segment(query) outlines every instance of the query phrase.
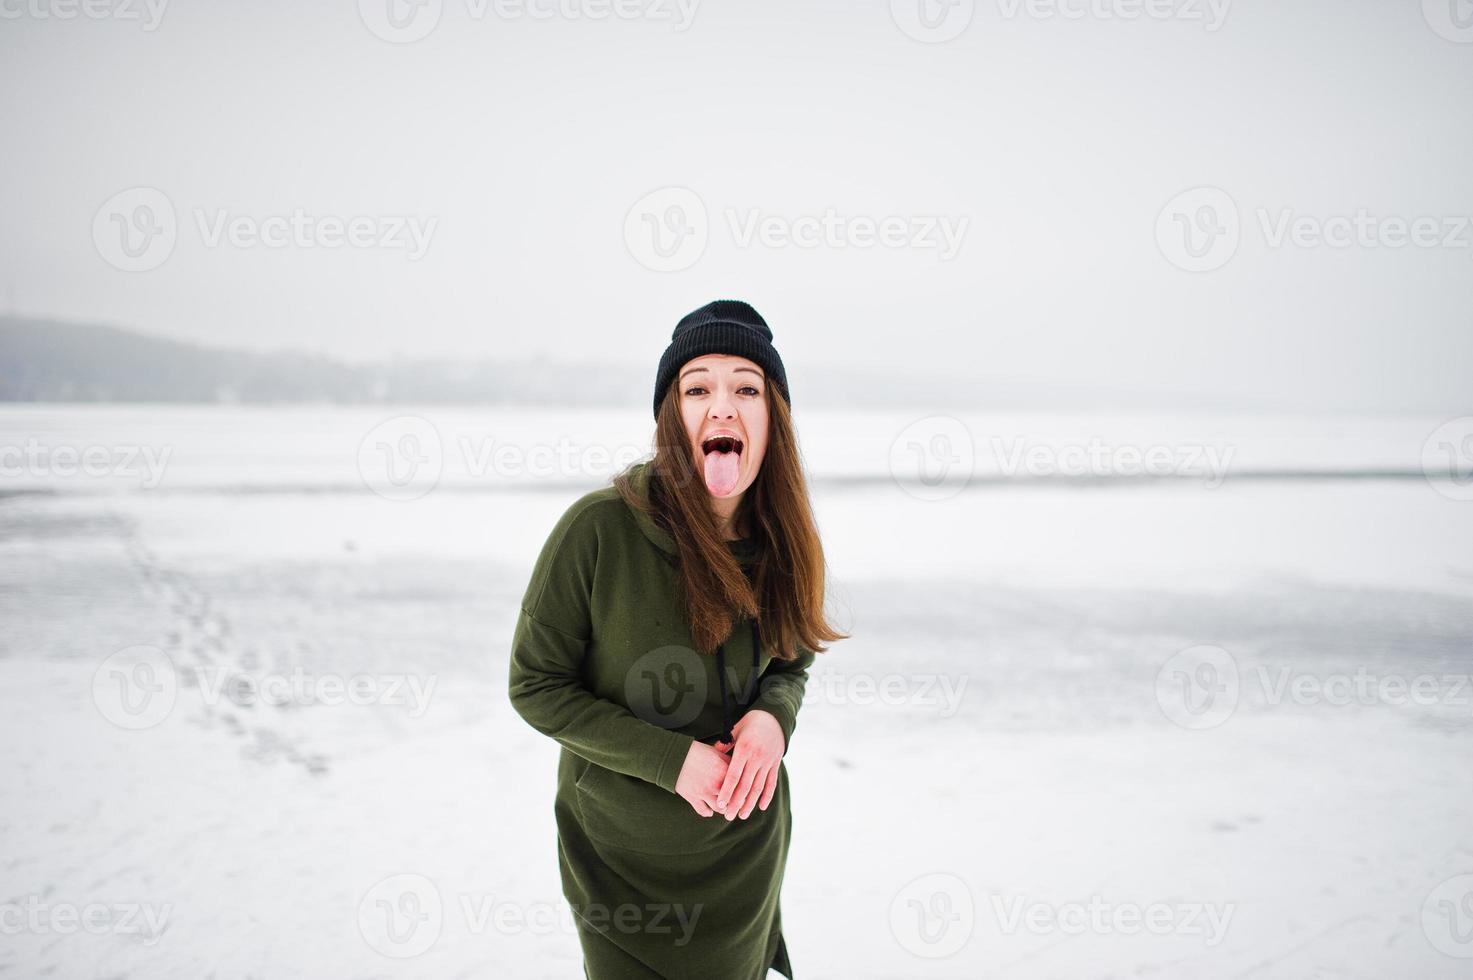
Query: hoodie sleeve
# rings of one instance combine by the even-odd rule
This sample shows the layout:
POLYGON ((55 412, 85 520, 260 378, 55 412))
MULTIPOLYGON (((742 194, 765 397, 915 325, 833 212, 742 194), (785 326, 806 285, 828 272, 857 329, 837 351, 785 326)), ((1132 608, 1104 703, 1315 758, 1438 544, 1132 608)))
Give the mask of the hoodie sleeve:
POLYGON ((596 695, 582 683, 581 670, 592 631, 589 600, 598 556, 598 537, 590 506, 575 505, 562 517, 544 545, 523 598, 513 636, 509 676, 509 696, 514 709, 532 727, 592 763, 651 782, 673 793, 693 737, 644 721, 623 705, 596 695))
POLYGON ((759 695, 750 707, 768 711, 776 717, 783 731, 785 744, 784 755, 790 747, 799 709, 802 705, 808 677, 808 671, 815 659, 815 653, 800 647, 798 659, 793 660, 771 659, 759 683, 759 695))

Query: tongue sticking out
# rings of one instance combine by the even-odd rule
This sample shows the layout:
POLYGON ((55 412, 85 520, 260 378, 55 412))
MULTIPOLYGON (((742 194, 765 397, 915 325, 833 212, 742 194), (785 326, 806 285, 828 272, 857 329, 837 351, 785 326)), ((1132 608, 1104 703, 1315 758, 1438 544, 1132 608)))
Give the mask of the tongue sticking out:
POLYGON ((734 451, 724 452, 713 450, 705 454, 704 473, 705 481, 710 493, 716 496, 727 496, 733 491, 738 481, 739 453, 734 451))

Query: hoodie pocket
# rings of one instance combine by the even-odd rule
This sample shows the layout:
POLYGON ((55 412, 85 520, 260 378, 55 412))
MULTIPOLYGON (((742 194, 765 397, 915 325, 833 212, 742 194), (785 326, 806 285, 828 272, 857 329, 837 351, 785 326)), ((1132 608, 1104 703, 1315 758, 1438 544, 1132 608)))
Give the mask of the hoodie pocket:
POLYGON ((728 821, 719 813, 709 817, 699 816, 684 798, 653 783, 590 763, 575 784, 578 807, 586 834, 600 843, 643 854, 693 854, 728 845, 756 830, 757 817, 769 815, 756 809, 748 820, 728 821))

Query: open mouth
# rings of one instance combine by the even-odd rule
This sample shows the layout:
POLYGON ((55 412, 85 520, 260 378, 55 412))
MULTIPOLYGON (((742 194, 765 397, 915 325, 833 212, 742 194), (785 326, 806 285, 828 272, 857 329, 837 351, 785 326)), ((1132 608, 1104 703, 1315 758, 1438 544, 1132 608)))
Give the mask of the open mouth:
POLYGON ((708 455, 713 452, 726 453, 734 452, 739 454, 743 451, 744 445, 740 440, 730 436, 718 436, 705 440, 701 446, 703 455, 708 455))
POLYGON ((714 496, 727 497, 733 493, 740 480, 741 453, 744 447, 742 441, 729 433, 718 433, 702 441, 701 447, 704 458, 703 471, 707 488, 714 496))

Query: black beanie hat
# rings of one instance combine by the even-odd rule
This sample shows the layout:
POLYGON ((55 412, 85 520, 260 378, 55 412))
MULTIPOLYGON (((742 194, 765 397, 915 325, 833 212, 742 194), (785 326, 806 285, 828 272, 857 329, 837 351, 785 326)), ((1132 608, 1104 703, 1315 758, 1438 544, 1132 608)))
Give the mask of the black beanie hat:
POLYGON ((742 356, 758 364, 785 399, 791 404, 783 363, 771 342, 772 332, 764 320, 751 305, 738 300, 717 300, 689 313, 680 320, 672 334, 672 340, 660 360, 654 391, 654 412, 656 416, 667 389, 679 370, 687 361, 706 354, 721 353, 742 356))

